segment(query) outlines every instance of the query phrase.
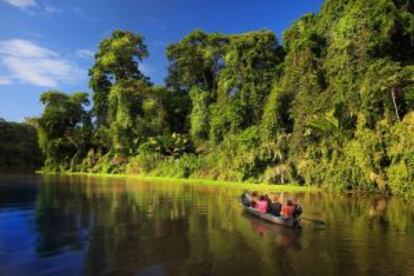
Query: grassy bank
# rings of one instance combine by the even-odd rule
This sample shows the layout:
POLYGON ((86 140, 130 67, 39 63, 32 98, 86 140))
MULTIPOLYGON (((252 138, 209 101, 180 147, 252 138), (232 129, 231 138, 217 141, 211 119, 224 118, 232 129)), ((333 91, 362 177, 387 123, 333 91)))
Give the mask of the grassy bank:
POLYGON ((79 172, 75 173, 71 172, 63 173, 46 173, 38 170, 37 174, 49 175, 84 176, 102 178, 125 179, 141 181, 156 182, 160 182, 167 183, 169 182, 186 184, 197 185, 212 186, 219 187, 242 190, 253 190, 265 192, 286 192, 290 193, 307 192, 315 192, 320 189, 314 187, 308 186, 303 186, 290 184, 288 185, 274 185, 263 183, 257 183, 237 182, 213 180, 205 179, 183 178, 164 177, 141 175, 115 174, 107 174, 83 173, 79 172))

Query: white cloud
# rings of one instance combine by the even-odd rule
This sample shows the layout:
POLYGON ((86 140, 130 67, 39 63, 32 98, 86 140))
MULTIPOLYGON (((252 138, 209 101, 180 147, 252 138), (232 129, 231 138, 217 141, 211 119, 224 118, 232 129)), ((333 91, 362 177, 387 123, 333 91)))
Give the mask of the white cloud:
POLYGON ((36 6, 36 4, 35 0, 2 0, 5 2, 13 6, 24 9, 30 7, 36 6))
POLYGON ((0 76, 0 85, 8 85, 12 83, 11 79, 9 78, 11 77, 4 76, 0 76))
POLYGON ((79 58, 90 59, 94 58, 95 52, 89 49, 81 49, 77 51, 76 50, 76 54, 79 58))
POLYGON ((80 79, 84 72, 80 68, 69 61, 61 57, 58 53, 38 45, 28 40, 18 39, 12 39, 0 41, 0 61, 9 74, 7 77, 3 77, 6 81, 0 82, 0 84, 4 84, 17 81, 37 86, 48 87, 55 87, 64 82, 71 82, 80 79))
POLYGON ((58 56, 58 54, 48 49, 41 47, 34 43, 28 40, 20 39, 12 39, 0 41, 0 56, 15 56, 33 58, 56 57, 58 56))
POLYGON ((45 3, 43 10, 46 15, 49 15, 57 13, 62 12, 62 10, 60 8, 46 4, 45 3))
POLYGON ((59 7, 53 6, 47 3, 43 2, 37 2, 37 0, 3 0, 3 2, 5 2, 12 6, 16 7, 22 10, 26 13, 32 16, 40 15, 45 16, 49 16, 58 13, 62 12, 63 11, 59 7))

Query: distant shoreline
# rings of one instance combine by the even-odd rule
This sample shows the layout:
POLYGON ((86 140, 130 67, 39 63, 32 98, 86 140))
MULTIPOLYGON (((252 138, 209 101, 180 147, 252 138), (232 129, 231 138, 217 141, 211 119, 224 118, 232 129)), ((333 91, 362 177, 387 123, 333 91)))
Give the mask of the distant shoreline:
POLYGON ((154 182, 172 182, 186 184, 201 185, 236 189, 243 190, 251 190, 275 192, 289 192, 293 193, 306 192, 317 192, 321 190, 317 187, 307 186, 303 186, 291 184, 273 184, 259 183, 237 182, 216 180, 192 178, 182 178, 166 177, 143 175, 115 174, 90 173, 74 172, 54 173, 37 171, 36 174, 47 175, 76 176, 83 176, 98 177, 120 179, 131 179, 154 182))

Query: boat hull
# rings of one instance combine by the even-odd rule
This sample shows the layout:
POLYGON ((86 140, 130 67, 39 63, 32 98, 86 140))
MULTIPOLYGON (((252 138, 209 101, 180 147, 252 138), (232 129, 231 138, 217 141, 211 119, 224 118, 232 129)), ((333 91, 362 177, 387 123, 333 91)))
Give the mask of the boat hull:
POLYGON ((270 214, 264 214, 260 212, 256 209, 251 207, 248 207, 243 205, 244 210, 248 213, 254 216, 271 223, 282 226, 294 229, 301 229, 301 223, 300 218, 290 218, 276 217, 270 214))

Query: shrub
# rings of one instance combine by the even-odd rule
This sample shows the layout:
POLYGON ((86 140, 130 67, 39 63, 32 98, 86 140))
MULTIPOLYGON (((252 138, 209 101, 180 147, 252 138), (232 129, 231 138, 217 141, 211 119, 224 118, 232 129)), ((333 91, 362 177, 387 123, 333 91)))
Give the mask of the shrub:
POLYGON ((185 154, 178 159, 176 159, 169 157, 162 160, 151 174, 158 176, 163 176, 183 178, 187 178, 191 176, 194 172, 200 169, 201 163, 199 157, 193 154, 185 154))
POLYGON ((154 170, 157 166, 162 160, 162 156, 158 153, 152 153, 142 152, 142 153, 130 159, 127 166, 126 167, 126 173, 129 174, 147 174, 154 170))
POLYGON ((387 171, 387 175, 389 180, 389 184, 392 192, 400 194, 414 194, 414 111, 405 116, 402 122, 398 123, 392 127, 391 131, 389 147, 388 148, 388 153, 390 157, 391 163, 387 171))

